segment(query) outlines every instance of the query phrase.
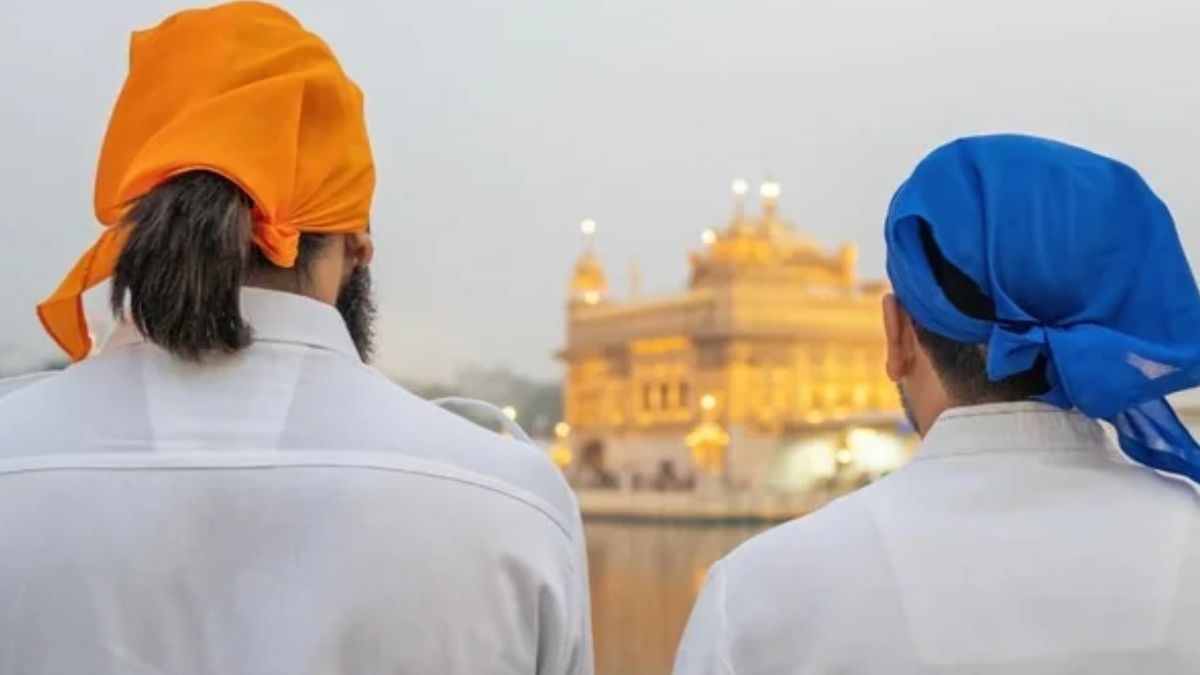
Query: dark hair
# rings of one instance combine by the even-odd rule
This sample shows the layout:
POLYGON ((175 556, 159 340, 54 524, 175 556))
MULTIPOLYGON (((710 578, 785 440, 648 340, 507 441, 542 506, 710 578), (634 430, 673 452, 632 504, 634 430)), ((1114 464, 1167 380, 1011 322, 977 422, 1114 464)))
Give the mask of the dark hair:
MULTIPOLYGON (((240 290, 249 273, 274 267, 252 244, 253 204, 249 196, 229 180, 208 171, 190 171, 170 179, 137 200, 127 214, 123 226, 131 229, 116 266, 111 286, 111 307, 116 315, 124 313, 127 295, 129 318, 147 339, 178 357, 194 361, 211 352, 233 353, 250 345, 252 334, 240 312, 240 290)), ((302 276, 322 243, 320 237, 302 236, 296 270, 302 276)))
MULTIPOLYGON (((952 397, 965 404, 1017 401, 1028 399, 1046 392, 1049 388, 1045 373, 1046 363, 1044 357, 1039 357, 1029 370, 995 381, 990 380, 987 373, 985 345, 959 342, 941 335, 914 322, 918 340, 930 358, 942 384, 952 397)), ((944 257, 933 238, 931 230, 926 223, 921 223, 921 235, 925 253, 936 281, 947 298, 959 311, 975 319, 995 320, 994 302, 983 293, 976 283, 944 257)))

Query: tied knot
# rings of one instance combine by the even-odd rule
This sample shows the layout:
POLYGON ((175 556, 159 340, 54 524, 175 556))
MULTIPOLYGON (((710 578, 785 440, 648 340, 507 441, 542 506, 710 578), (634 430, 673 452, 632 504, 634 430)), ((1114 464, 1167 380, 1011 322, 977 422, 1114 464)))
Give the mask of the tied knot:
POLYGON ((1053 329, 1038 324, 1004 322, 994 325, 988 344, 987 372, 990 379, 996 381, 1024 372, 1032 368, 1040 357, 1051 358, 1050 333, 1053 329))
POLYGON ((256 220, 253 227, 253 242, 270 262, 279 267, 289 269, 295 265, 298 256, 300 232, 296 227, 289 225, 256 220))

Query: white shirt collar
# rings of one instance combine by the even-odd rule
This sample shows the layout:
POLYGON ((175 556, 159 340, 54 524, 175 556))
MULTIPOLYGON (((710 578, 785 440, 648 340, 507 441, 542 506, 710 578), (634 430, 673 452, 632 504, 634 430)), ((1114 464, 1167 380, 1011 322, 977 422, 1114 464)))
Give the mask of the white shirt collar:
POLYGON ((1027 451, 1091 451, 1098 456, 1120 460, 1121 454, 1102 425, 1076 411, 1068 411, 1040 402, 1026 401, 1022 402, 988 404, 950 409, 942 413, 923 440, 917 455, 918 459, 996 452, 1027 451))
MULTIPOLYGON (((358 361, 360 358, 343 319, 336 308, 308 297, 292 293, 247 287, 241 290, 241 314, 253 330, 253 337, 256 342, 272 342, 296 344, 333 351, 358 361)), ((104 346, 104 352, 147 341, 131 322, 122 320, 104 346)))

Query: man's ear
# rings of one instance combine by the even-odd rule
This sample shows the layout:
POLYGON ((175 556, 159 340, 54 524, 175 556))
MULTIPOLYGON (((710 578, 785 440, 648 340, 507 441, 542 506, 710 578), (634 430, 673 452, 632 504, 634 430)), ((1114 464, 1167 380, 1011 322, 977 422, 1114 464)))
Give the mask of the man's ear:
POLYGON ((369 266, 373 258, 374 252, 373 239, 369 232, 347 234, 344 238, 345 272, 350 273, 356 269, 369 266))
POLYGON ((911 320, 894 294, 889 293, 884 296, 882 302, 882 309, 886 346, 886 373, 893 382, 899 382, 909 375, 913 367, 916 355, 916 334, 911 320))

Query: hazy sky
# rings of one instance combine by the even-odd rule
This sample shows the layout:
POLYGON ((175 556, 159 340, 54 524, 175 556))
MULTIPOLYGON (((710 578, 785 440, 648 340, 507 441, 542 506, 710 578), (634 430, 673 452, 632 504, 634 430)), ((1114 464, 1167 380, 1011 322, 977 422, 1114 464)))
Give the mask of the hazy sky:
MULTIPOLYGON (((923 152, 953 136, 986 131, 1023 131, 1058 136, 1125 159, 1141 169, 1173 209, 1193 260, 1200 260, 1200 196, 1194 186, 1200 147, 1200 3, 1183 0, 860 0, 854 1, 554 0, 523 2, 440 0, 294 0, 282 3, 329 41, 365 92, 379 176, 373 219, 379 250, 375 267, 382 303, 382 368, 407 378, 438 379, 465 365, 505 366, 548 378, 560 372, 551 355, 563 336, 565 286, 579 245, 578 222, 588 216, 600 222, 598 248, 619 293, 624 293, 631 259, 638 258, 646 293, 674 291, 685 283, 687 254, 704 228, 722 224, 730 211, 729 181, 739 175, 756 182, 769 172, 783 184, 783 211, 822 242, 860 241, 864 276, 882 275, 881 217, 892 190, 923 152)), ((92 173, 109 110, 125 73, 127 33, 188 4, 171 0, 0 0, 0 235, 6 255, 0 299, 0 366, 15 366, 55 355, 32 310, 97 233, 91 210, 92 173)))

